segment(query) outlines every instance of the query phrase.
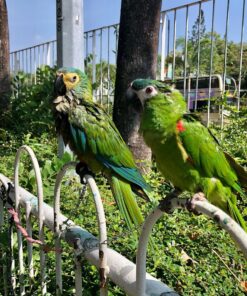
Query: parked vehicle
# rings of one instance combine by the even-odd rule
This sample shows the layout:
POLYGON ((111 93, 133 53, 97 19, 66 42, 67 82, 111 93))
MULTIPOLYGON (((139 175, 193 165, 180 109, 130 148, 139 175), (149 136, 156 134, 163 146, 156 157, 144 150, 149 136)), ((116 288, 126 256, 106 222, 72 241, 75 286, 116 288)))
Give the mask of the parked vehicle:
MULTIPOLYGON (((184 96, 187 101, 188 101, 189 109, 192 110, 202 109, 203 107, 207 106, 209 96, 212 102, 222 97, 224 93, 223 76, 216 74, 211 76, 211 90, 209 90, 210 78, 209 76, 199 76, 197 82, 197 77, 193 76, 186 78, 186 86, 184 89, 184 78, 175 78, 174 82, 175 88, 179 90, 184 96)), ((227 103, 232 104, 236 104, 237 100, 236 96, 237 90, 236 82, 234 78, 226 75, 225 82, 225 91, 227 103)), ((172 82, 169 78, 166 82, 172 82)))

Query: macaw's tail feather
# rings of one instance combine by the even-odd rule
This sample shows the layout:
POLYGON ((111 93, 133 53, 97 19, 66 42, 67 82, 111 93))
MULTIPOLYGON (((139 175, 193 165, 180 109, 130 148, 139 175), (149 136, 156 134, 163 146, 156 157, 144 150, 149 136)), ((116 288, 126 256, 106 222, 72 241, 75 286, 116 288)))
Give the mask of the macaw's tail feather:
POLYGON ((114 198, 117 204, 121 214, 125 220, 129 228, 133 227, 133 223, 136 226, 140 226, 144 220, 141 212, 131 188, 130 184, 112 175, 111 180, 111 186, 114 198))
POLYGON ((229 198, 228 203, 228 209, 231 217, 245 230, 246 233, 247 231, 247 226, 245 221, 237 207, 236 203, 232 202, 229 198))

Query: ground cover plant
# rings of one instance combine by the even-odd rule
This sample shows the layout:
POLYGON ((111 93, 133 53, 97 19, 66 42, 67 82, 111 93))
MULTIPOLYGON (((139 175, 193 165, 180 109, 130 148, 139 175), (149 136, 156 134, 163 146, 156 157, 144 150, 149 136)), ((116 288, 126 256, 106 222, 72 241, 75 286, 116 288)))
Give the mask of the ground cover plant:
MULTIPOLYGON (((184 211, 177 210, 171 215, 165 214, 154 227, 152 236, 156 246, 149 249, 147 260, 147 271, 167 284, 182 295, 245 295, 244 285, 247 280, 247 263, 226 232, 222 230, 212 221, 201 215, 197 216, 184 211)), ((11 100, 11 107, 1 122, 0 131, 0 172, 9 177, 13 178, 13 165, 16 151, 19 146, 26 144, 33 148, 40 163, 44 186, 44 201, 53 205, 53 191, 56 174, 63 164, 72 158, 66 154, 61 160, 57 156, 57 141, 50 109, 50 96, 53 88, 52 79, 55 69, 46 67, 38 70, 38 83, 35 87, 25 84, 25 75, 21 74, 13 82, 22 81, 18 86, 18 92, 14 91, 11 100)), ((116 207, 107 183, 99 174, 96 179, 104 202, 107 220, 109 246, 135 262, 137 230, 129 232, 116 207)), ((92 196, 88 190, 84 196, 80 198, 81 185, 75 175, 69 175, 65 181, 71 185, 62 187, 62 202, 61 209, 64 214, 97 237, 97 220, 92 196)), ((222 132, 217 125, 211 129, 217 137, 222 138, 221 145, 229 152, 236 157, 243 166, 247 166, 247 112, 238 114, 233 112, 222 132)), ((74 273, 73 250, 63 242, 63 281, 64 295, 74 295, 74 273)), ((83 295, 97 295, 99 288, 98 272, 96 268, 88 264, 82 257, 82 263, 83 295)), ((153 197, 158 200, 166 195, 172 188, 157 171, 154 164, 152 170, 146 177, 153 188, 153 197)), ((20 176, 21 185, 31 192, 36 193, 36 186, 32 169, 28 158, 23 157, 20 176)), ((36 269, 33 281, 29 282, 27 276, 25 284, 29 295, 40 295, 38 266, 39 262, 39 248, 34 246, 34 265, 36 269)), ((47 255, 47 273, 48 295, 55 295, 55 254, 50 251, 47 255)), ((0 245, 2 253, 6 252, 8 247, 7 238, 8 226, 7 222, 0 232, 0 245)), ((126 295, 121 290, 110 282, 109 295, 126 295)), ((151 209, 152 205, 139 200, 139 204, 146 215, 151 209)), ((54 245, 53 234, 46 229, 46 242, 50 245, 54 245)), ((246 219, 247 213, 246 207, 247 200, 241 200, 239 206, 246 219)), ((3 293, 3 273, 0 272, 0 294, 3 293)), ((37 225, 33 218, 34 228, 33 236, 37 238, 37 225)), ((15 238, 15 257, 17 252, 17 242, 15 238)))

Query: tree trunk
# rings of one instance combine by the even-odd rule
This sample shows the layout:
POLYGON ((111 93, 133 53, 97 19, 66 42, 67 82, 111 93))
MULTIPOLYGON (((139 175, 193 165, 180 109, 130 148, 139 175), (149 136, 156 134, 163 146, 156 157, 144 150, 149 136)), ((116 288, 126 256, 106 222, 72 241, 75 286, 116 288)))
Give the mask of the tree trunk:
POLYGON ((7 107, 8 105, 8 97, 10 90, 10 86, 9 53, 9 40, 8 19, 6 1, 4 0, 0 0, 0 108, 3 109, 7 107))
POLYGON ((115 94, 113 114, 113 119, 124 139, 132 151, 136 159, 145 165, 145 162, 151 161, 151 151, 145 144, 142 136, 138 134, 140 123, 141 103, 137 100, 128 101, 126 97, 126 91, 130 82, 137 78, 155 78, 156 74, 158 50, 158 43, 160 20, 161 0, 122 0, 119 36, 118 49, 115 94))

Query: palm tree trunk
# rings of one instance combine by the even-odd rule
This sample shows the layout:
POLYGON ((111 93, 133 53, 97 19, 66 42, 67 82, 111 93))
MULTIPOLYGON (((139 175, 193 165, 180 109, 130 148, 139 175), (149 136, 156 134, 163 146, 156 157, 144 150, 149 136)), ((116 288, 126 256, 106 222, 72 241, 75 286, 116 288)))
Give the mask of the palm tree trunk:
POLYGON ((6 2, 5 0, 0 0, 0 108, 3 109, 7 107, 8 105, 8 97, 10 90, 10 82, 9 61, 9 39, 8 18, 6 2))
POLYGON ((145 144, 143 139, 138 132, 140 124, 140 118, 141 106, 138 100, 129 102, 126 97, 126 91, 130 82, 137 78, 155 78, 156 74, 158 49, 158 40, 160 21, 161 0, 122 0, 119 37, 117 63, 117 67, 113 119, 124 139, 132 151, 136 159, 142 162, 151 161, 151 151, 145 144))

